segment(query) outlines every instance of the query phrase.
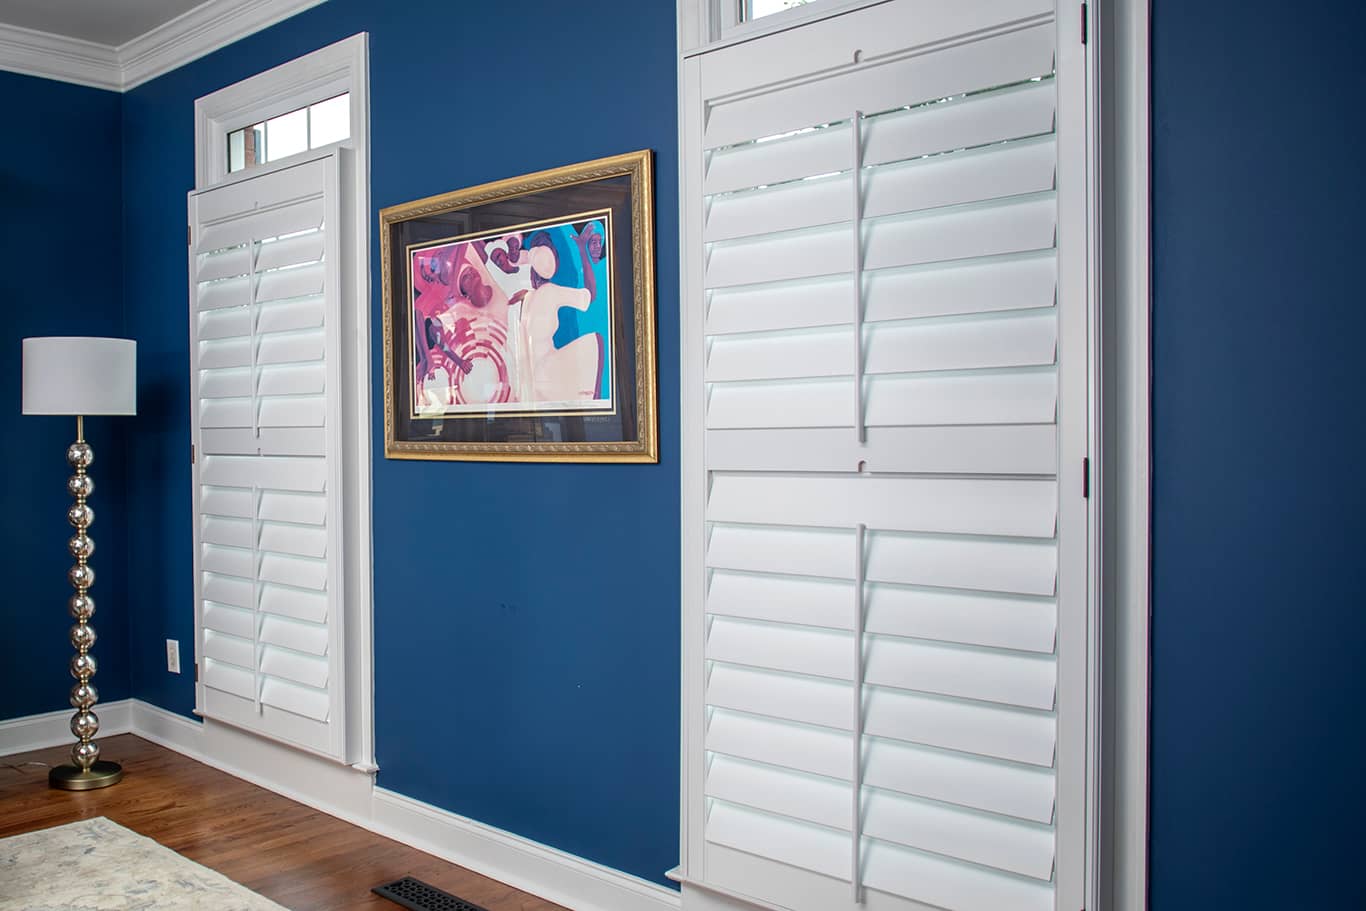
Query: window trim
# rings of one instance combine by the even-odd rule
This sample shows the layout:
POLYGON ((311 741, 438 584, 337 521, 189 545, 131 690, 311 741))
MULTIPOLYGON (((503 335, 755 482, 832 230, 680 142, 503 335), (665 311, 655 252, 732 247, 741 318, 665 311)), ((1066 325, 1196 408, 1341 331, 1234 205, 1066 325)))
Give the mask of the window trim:
POLYGON ((1135 0, 1131 3, 1090 2, 1092 47, 1102 120, 1095 140, 1099 146, 1100 267, 1102 366, 1103 459, 1100 467, 1103 593, 1101 791, 1102 822, 1099 851, 1100 906, 1111 911, 1144 911, 1148 906, 1150 752, 1151 478, 1151 1, 1135 0))
POLYGON ((739 17, 740 0, 679 0, 679 42, 682 55, 687 56, 758 38, 862 8, 888 2, 890 0, 826 0, 768 15, 756 20, 741 21, 739 17))
POLYGON ((361 32, 195 100, 195 190, 202 190, 283 168, 337 147, 350 150, 342 159, 341 188, 341 292, 343 297, 341 393, 344 404, 343 466, 347 495, 345 509, 345 654, 347 705, 346 751, 357 771, 374 772, 378 768, 374 760, 373 575, 371 509, 371 481, 370 248, 370 193, 368 33, 361 32), (343 93, 350 93, 351 136, 346 140, 230 174, 228 170, 226 133, 343 93))
POLYGON ((352 137, 343 143, 356 151, 358 164, 364 162, 368 174, 368 33, 353 36, 197 99, 195 105, 196 189, 205 189, 223 181, 228 175, 225 137, 228 133, 348 92, 351 97, 352 137))

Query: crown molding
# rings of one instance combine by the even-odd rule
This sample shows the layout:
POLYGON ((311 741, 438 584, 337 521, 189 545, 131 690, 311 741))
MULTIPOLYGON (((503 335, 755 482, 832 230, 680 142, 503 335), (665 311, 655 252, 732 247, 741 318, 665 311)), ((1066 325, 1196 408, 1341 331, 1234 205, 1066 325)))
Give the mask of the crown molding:
POLYGON ((0 69, 23 74, 120 92, 123 87, 122 71, 117 49, 96 43, 0 23, 0 69))
POLYGON ((118 47, 8 25, 0 24, 0 69, 114 91, 126 91, 316 5, 326 0, 210 0, 118 47))
POLYGON ((325 1, 321 0, 209 0, 118 48, 123 90, 128 90, 325 1))

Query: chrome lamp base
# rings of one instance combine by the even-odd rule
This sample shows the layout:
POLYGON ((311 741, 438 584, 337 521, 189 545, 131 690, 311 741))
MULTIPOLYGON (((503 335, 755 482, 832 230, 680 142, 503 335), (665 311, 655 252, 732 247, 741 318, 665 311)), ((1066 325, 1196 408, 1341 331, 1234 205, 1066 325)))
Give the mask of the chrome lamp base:
POLYGON ((70 692, 70 705, 77 710, 71 719, 70 728, 77 741, 71 751, 71 764, 52 768, 48 784, 54 788, 69 790, 91 790, 110 786, 119 782, 124 774, 121 766, 113 762, 100 760, 100 746, 93 740, 99 729, 99 719, 91 709, 98 701, 98 692, 90 682, 98 667, 91 651, 97 636, 90 620, 95 610, 95 602, 88 592, 95 582, 94 569, 88 564, 96 546, 87 532, 94 520, 94 512, 86 501, 95 488, 87 471, 94 459, 93 449, 83 436, 83 417, 77 416, 77 440, 67 448, 67 461, 76 471, 68 480, 67 489, 75 501, 67 512, 67 519, 76 532, 68 542, 68 550, 76 562, 68 572, 68 579, 75 590, 68 602, 69 613, 76 621, 69 634, 71 644, 76 651, 69 664, 70 674, 77 680, 70 692))
POLYGON ((124 773, 122 767, 116 762, 97 760, 87 770, 73 765, 56 766, 52 768, 49 775, 49 784, 51 788, 76 791, 92 790, 112 786, 122 780, 124 773))

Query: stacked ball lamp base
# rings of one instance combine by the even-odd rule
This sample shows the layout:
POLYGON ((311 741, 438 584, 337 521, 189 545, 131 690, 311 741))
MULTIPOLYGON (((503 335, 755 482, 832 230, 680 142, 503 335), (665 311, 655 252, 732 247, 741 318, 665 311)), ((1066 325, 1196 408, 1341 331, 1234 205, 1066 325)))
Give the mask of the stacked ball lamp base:
POLYGON ((96 640, 95 629, 88 623, 95 610, 95 602, 89 591, 95 580, 94 569, 87 563, 96 546, 88 531, 94 520, 94 512, 86 501, 94 489, 93 481, 86 471, 93 461, 93 449, 85 440, 79 439, 67 449, 67 460, 76 472, 68 479, 67 486, 76 502, 68 509, 67 517, 75 532, 68 542, 68 550, 77 562, 68 572, 68 578, 75 590, 68 602, 69 612, 76 622, 70 631, 70 641, 76 652, 68 665, 76 681, 70 692, 70 704, 77 710, 70 723, 70 729, 78 739, 71 752, 72 763, 51 768, 48 781, 52 787, 68 790, 90 790, 114 785, 123 778, 123 768, 117 763, 99 759, 100 747, 93 739, 99 728, 98 716, 91 709, 98 699, 98 692, 90 682, 98 667, 90 651, 96 640))

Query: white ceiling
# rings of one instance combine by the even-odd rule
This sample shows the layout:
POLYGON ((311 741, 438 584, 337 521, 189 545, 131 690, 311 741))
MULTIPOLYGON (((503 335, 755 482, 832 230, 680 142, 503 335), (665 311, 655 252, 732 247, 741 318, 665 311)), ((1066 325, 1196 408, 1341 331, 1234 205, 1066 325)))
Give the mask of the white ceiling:
POLYGON ((118 47, 201 4, 205 0, 0 0, 0 23, 118 47))

